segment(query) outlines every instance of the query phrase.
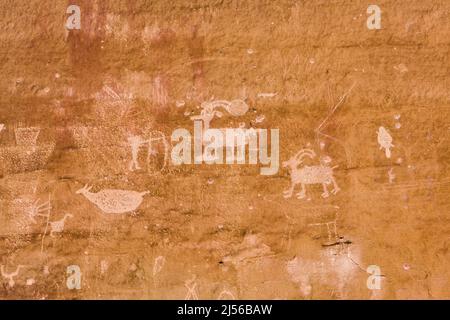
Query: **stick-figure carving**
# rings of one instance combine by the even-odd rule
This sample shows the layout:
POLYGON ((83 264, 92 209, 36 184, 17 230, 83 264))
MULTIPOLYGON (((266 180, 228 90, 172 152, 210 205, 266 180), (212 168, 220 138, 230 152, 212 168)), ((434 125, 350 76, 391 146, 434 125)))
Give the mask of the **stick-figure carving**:
POLYGON ((94 193, 90 192, 91 187, 85 186, 77 191, 76 192, 77 194, 81 194, 86 197, 89 201, 97 206, 101 210, 106 213, 124 213, 131 212, 137 209, 141 204, 143 200, 143 197, 149 193, 148 191, 142 192, 123 190, 107 189, 94 193))
POLYGON ((65 214, 63 218, 60 220, 52 222, 50 222, 51 231, 50 232, 50 236, 53 237, 54 237, 54 233, 62 233, 64 230, 65 222, 67 218, 73 218, 73 215, 71 214, 65 214))
POLYGON ((380 146, 380 150, 384 148, 385 150, 386 157, 389 158, 391 157, 391 151, 390 149, 395 146, 392 143, 393 140, 391 135, 389 133, 385 128, 381 126, 378 130, 377 132, 378 136, 378 142, 380 146))
POLYGON ((138 161, 138 155, 140 147, 146 143, 148 142, 145 140, 140 136, 130 136, 128 139, 129 145, 130 143, 131 149, 132 159, 129 164, 129 170, 132 171, 136 170, 140 170, 141 168, 138 161))
POLYGON ((149 169, 149 165, 151 158, 157 155, 158 151, 152 147, 154 142, 162 141, 164 146, 164 158, 163 165, 160 171, 163 171, 167 165, 169 157, 169 145, 165 136, 162 132, 158 131, 152 131, 148 139, 145 139, 140 136, 131 136, 128 138, 128 142, 131 148, 131 152, 132 158, 129 163, 129 170, 132 171, 141 169, 138 159, 139 151, 142 146, 147 145, 148 148, 146 162, 147 160, 147 169, 149 169))
POLYGON ((331 167, 326 164, 332 160, 328 157, 324 157, 320 159, 320 165, 316 166, 304 166, 298 169, 298 167, 306 156, 312 159, 316 156, 315 152, 310 149, 302 149, 293 157, 287 161, 283 162, 283 167, 287 167, 290 171, 291 179, 291 184, 290 189, 284 191, 284 197, 288 198, 292 196, 295 186, 301 183, 301 191, 297 195, 298 200, 306 197, 306 185, 317 184, 322 184, 323 190, 322 197, 325 198, 329 196, 327 185, 333 183, 333 188, 332 193, 335 194, 340 191, 333 174, 333 170, 338 166, 331 167))
POLYGON ((6 273, 3 265, 0 266, 1 270, 1 273, 4 278, 9 279, 8 283, 11 288, 14 287, 15 283, 14 279, 13 278, 19 275, 20 269, 24 268, 26 266, 20 265, 18 265, 15 272, 10 273, 6 273))
POLYGON ((185 300, 199 300, 199 299, 197 291, 197 284, 194 277, 193 279, 185 281, 185 287, 186 287, 188 291, 186 295, 185 300))

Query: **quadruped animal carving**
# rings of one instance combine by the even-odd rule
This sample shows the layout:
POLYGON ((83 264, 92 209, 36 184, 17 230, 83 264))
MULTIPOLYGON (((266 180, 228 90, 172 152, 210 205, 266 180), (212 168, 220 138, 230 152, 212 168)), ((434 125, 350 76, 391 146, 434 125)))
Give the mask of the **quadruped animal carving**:
POLYGON ((54 237, 54 233, 62 233, 64 230, 66 218, 73 218, 73 215, 71 214, 65 214, 63 218, 61 220, 50 222, 51 231, 50 232, 50 236, 53 237, 54 237))
POLYGON ((96 193, 90 192, 91 188, 86 185, 75 193, 81 194, 87 198, 90 202, 96 205, 99 209, 105 213, 112 214, 118 214, 123 213, 132 212, 138 208, 141 204, 145 195, 149 194, 149 191, 141 192, 131 191, 125 190, 109 189, 105 189, 96 193))
POLYGON ((283 167, 287 167, 290 171, 291 179, 291 185, 289 189, 284 192, 284 197, 289 199, 292 195, 297 184, 301 184, 301 191, 297 195, 298 200, 306 197, 306 185, 318 184, 322 184, 323 190, 322 197, 325 198, 329 196, 327 185, 333 183, 333 188, 332 193, 335 194, 340 191, 333 174, 333 170, 338 166, 330 167, 327 163, 332 160, 328 157, 324 157, 320 159, 320 164, 315 166, 307 166, 299 167, 305 157, 308 157, 312 159, 316 157, 316 155, 314 151, 310 149, 302 149, 293 157, 287 161, 283 162, 283 167))

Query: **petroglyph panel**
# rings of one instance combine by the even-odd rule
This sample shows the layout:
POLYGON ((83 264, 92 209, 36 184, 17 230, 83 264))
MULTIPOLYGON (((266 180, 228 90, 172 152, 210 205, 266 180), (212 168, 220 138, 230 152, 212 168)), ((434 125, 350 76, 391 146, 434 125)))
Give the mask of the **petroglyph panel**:
POLYGON ((197 0, 73 0, 69 1, 19 0, 0 2, 0 299, 216 299, 450 299, 450 110, 448 0, 404 1, 325 0, 233 1, 197 0))

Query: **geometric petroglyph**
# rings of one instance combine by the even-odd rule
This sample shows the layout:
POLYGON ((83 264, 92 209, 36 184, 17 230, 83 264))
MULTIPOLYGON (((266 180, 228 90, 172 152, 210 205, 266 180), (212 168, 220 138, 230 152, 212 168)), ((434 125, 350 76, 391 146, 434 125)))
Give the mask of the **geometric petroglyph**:
POLYGON ((28 128, 16 128, 14 129, 16 141, 17 146, 35 146, 40 132, 40 128, 35 127, 32 127, 28 128))

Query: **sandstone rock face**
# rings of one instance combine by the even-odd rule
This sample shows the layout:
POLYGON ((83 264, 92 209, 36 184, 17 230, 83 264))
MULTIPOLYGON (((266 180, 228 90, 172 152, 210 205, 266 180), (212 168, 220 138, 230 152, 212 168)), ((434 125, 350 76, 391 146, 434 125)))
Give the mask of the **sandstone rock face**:
MULTIPOLYGON (((75 0, 65 1, 20 0, 0 2, 0 266, 0 299, 411 299, 450 298, 450 197, 450 85, 449 0, 416 1, 367 0, 248 0, 151 0, 75 0), (260 142, 262 129, 267 129, 268 155, 279 146, 279 165, 268 176, 260 173, 267 164, 258 152, 257 163, 195 163, 194 145, 202 147, 202 137, 194 136, 194 119, 224 134, 227 128, 254 129, 260 142), (179 141, 171 138, 176 129, 185 129, 192 137, 189 152, 192 163, 176 165, 172 154, 179 141), (375 4, 381 11, 380 29, 368 28, 368 7, 375 4), (67 9, 74 5, 80 9, 80 28, 76 28, 76 12, 67 9)), ((243 142, 249 156, 252 136, 243 142)))

